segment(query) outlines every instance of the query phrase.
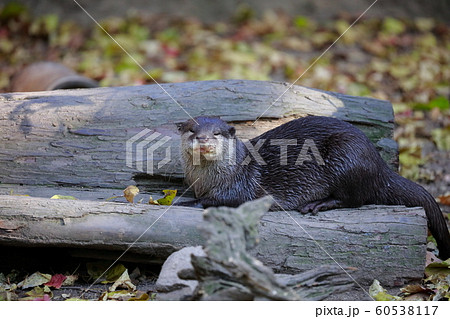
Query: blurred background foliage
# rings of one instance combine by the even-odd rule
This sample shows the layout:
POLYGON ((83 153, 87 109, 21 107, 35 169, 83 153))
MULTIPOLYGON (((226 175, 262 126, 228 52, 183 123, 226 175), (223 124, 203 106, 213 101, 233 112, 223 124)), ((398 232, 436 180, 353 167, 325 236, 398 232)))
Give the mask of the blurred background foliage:
MULTIPOLYGON (((393 102, 397 125, 395 138, 399 144, 402 175, 424 183, 439 182, 439 187, 434 191, 434 195, 442 194, 450 183, 450 137, 449 83, 450 79, 450 44, 449 25, 430 18, 399 19, 387 17, 383 18, 362 18, 310 69, 295 84, 359 96, 368 96, 393 102)), ((103 28, 114 37, 157 82, 178 82, 223 79, 245 79, 294 82, 351 24, 357 16, 342 15, 321 23, 305 16, 291 16, 282 12, 268 11, 258 18, 249 6, 239 6, 230 21, 205 24, 195 19, 131 12, 121 17, 111 17, 100 22, 103 28)), ((120 86, 152 84, 152 79, 99 27, 82 27, 71 21, 61 21, 58 16, 51 14, 34 18, 25 6, 11 2, 0 7, 0 92, 8 92, 12 76, 26 65, 39 61, 51 61, 60 62, 83 75, 99 81, 102 86, 120 86)))

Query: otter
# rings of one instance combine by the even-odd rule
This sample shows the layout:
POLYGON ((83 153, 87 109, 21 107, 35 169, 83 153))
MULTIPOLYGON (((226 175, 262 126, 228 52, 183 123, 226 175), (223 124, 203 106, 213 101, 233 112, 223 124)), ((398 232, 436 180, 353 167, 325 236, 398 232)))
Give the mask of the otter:
POLYGON ((381 157, 374 146, 362 131, 350 124, 338 119, 319 116, 305 116, 291 121, 268 131, 246 143, 235 137, 235 128, 218 118, 200 117, 186 121, 180 125, 182 158, 184 163, 185 180, 193 189, 197 200, 179 203, 180 205, 201 207, 220 206, 236 207, 245 202, 270 194, 274 199, 272 210, 296 210, 302 213, 310 213, 337 208, 355 208, 367 204, 400 205, 411 207, 420 206, 424 208, 428 221, 428 226, 437 243, 441 258, 450 258, 450 235, 443 215, 436 201, 424 188, 392 171, 381 157))

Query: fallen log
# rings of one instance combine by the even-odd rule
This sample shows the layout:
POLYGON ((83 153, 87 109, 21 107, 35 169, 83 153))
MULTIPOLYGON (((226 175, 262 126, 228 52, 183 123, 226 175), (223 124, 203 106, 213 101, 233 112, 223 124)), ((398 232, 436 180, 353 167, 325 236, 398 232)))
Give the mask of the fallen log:
POLYGON ((161 85, 174 99, 168 96, 158 85, 37 92, 0 94, 0 183, 66 186, 123 188, 129 185, 144 184, 152 189, 161 190, 161 186, 169 180, 172 185, 180 185, 183 176, 180 161, 180 143, 176 125, 193 116, 204 115, 219 116, 235 125, 239 138, 250 138, 292 119, 309 114, 337 117, 361 128, 375 144, 384 158, 393 168, 397 168, 397 145, 392 141, 393 125, 393 112, 390 102, 368 98, 358 97, 295 86, 286 92, 287 84, 272 82, 237 80, 222 81, 206 81, 161 85), (262 118, 253 126, 253 121, 266 111, 262 118), (170 162, 161 163, 170 153, 170 162), (270 106, 283 92, 284 94, 271 108, 270 106), (156 147, 158 141, 162 147, 156 147))
MULTIPOLYGON (((0 245, 20 246, 63 247, 84 255, 84 248, 94 251, 127 252, 153 263, 161 263, 173 252, 183 247, 200 245, 204 243, 197 227, 203 223, 201 211, 184 207, 154 207, 146 205, 104 202, 106 198, 120 194, 125 186, 137 184, 141 189, 154 194, 165 188, 183 190, 177 125, 191 116, 206 115, 219 116, 235 125, 239 138, 251 138, 294 118, 310 114, 336 117, 356 125, 371 139, 384 159, 396 170, 397 164, 397 147, 393 139, 393 111, 389 102, 294 86, 286 91, 288 85, 283 83, 237 80, 166 84, 162 86, 171 96, 155 85, 131 87, 0 94, 0 245), (17 194, 46 197, 57 194, 74 196, 83 200, 53 200, 36 197, 6 195, 17 194), (265 111, 255 126, 251 124, 265 111), (169 153, 170 161, 162 165, 169 153)), ((316 216, 301 216, 295 212, 268 212, 262 218, 260 227, 261 243, 250 252, 276 272, 290 273, 309 270, 320 264, 338 263, 357 269, 352 276, 366 286, 376 277, 386 287, 420 279, 423 271, 425 251, 426 222, 422 208, 368 206, 357 209, 346 209, 323 212, 316 216)))
MULTIPOLYGON (((259 228, 260 242, 250 253, 278 273, 296 273, 312 269, 320 265, 339 263, 343 266, 358 269, 351 275, 362 285, 370 285, 373 279, 378 279, 384 286, 401 285, 407 282, 419 280, 423 274, 425 258, 427 227, 423 209, 394 206, 365 206, 358 209, 343 209, 321 212, 316 216, 305 216, 295 212, 268 212, 262 216, 259 228)), ((0 245, 83 248, 128 252, 148 256, 149 262, 162 262, 173 252, 185 246, 195 246, 205 244, 198 227, 203 225, 202 210, 184 207, 168 207, 80 200, 56 200, 33 197, 0 195, 0 245)))

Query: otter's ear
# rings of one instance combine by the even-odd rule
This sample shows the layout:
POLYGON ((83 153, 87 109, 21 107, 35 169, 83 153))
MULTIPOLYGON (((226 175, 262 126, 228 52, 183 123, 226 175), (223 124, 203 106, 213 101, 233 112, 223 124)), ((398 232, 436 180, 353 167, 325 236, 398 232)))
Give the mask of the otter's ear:
POLYGON ((235 135, 235 131, 236 131, 234 127, 230 127, 228 130, 231 137, 234 137, 235 135))
POLYGON ((182 122, 184 123, 176 123, 176 124, 178 131, 182 133, 186 131, 186 124, 187 126, 186 122, 182 122))

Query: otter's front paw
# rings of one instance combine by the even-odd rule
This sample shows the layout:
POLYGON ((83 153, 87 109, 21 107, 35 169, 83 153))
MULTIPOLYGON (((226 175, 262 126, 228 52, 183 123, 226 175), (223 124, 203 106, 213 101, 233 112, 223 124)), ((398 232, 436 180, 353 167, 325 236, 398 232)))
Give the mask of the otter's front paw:
POLYGON ((325 198, 327 199, 323 199, 314 201, 307 203, 302 206, 298 207, 300 208, 297 210, 303 214, 312 213, 310 214, 315 215, 320 211, 330 210, 333 209, 338 208, 345 207, 342 202, 342 201, 331 198, 325 198))
POLYGON ((318 202, 311 202, 307 204, 306 204, 298 209, 298 211, 302 214, 306 214, 317 215, 318 212, 320 208, 317 203, 318 202))

